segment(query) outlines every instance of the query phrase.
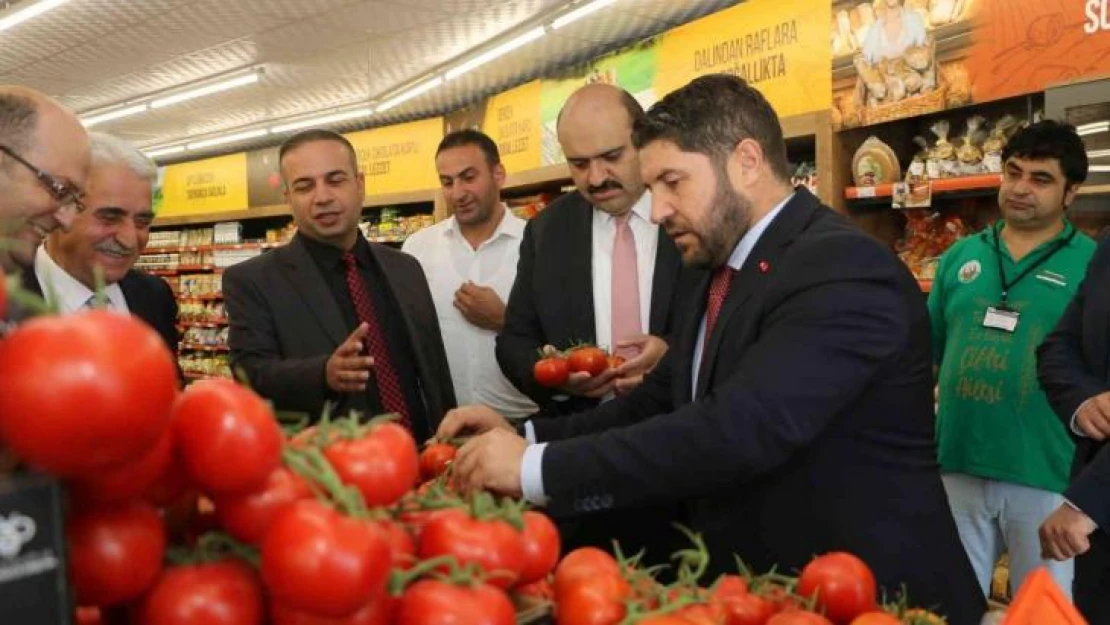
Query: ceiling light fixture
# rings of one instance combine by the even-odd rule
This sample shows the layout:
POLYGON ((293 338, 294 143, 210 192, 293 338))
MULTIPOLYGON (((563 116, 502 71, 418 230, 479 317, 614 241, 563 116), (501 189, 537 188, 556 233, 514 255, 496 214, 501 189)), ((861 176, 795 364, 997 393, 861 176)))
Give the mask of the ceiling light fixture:
POLYGON ((401 104, 427 92, 442 84, 445 79, 441 76, 436 76, 388 100, 377 107, 376 112, 381 113, 391 109, 401 104))
POLYGON ((185 152, 187 148, 183 145, 169 147, 143 150, 143 153, 149 158, 157 158, 163 156, 171 155, 185 152))
POLYGON ((1105 173, 1110 172, 1110 165, 1090 165, 1089 168, 1089 172, 1098 173, 1105 173))
POLYGON ((189 90, 169 96, 152 100, 149 106, 153 109, 162 108, 193 99, 256 83, 260 80, 259 72, 255 71, 245 75, 189 90))
POLYGON ((507 42, 478 55, 452 69, 447 71, 445 75, 445 80, 452 80, 544 36, 547 31, 545 27, 539 26, 528 31, 514 38, 507 42))
POLYGON ((557 30, 581 19, 614 3, 616 0, 594 0, 578 7, 552 21, 551 26, 552 30, 557 30))
POLYGON ((369 116, 374 113, 374 108, 366 107, 344 112, 330 115, 313 117, 289 123, 273 126, 269 129, 271 133, 281 133, 298 130, 315 126, 320 126, 369 116))
POLYGON ((80 119, 85 127, 91 127, 97 124, 133 115, 144 112, 149 109, 146 103, 117 109, 104 113, 80 119))
POLYGON ((1090 158, 1103 158, 1110 157, 1110 149, 1104 149, 1100 150, 1091 150, 1087 151, 1087 156, 1090 158))
POLYGON ((8 15, 4 17, 0 18, 0 31, 4 31, 65 4, 69 0, 43 0, 43 1, 31 4, 23 8, 17 8, 8 15))
POLYGON ((213 138, 189 143, 185 146, 189 150, 194 150, 217 146, 260 137, 269 134, 269 130, 263 128, 254 130, 246 131, 222 136, 218 136, 213 138))

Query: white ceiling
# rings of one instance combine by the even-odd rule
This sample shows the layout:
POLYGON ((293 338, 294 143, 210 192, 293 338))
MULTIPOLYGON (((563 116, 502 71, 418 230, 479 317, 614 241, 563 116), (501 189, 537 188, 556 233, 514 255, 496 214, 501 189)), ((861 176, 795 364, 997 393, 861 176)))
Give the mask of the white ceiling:
MULTIPOLYGON (((261 67, 265 73, 257 84, 98 125, 96 129, 116 134, 147 148, 224 133, 275 120, 369 102, 384 96, 492 41, 495 45, 567 8, 568 0, 72 0, 60 7, 0 34, 0 83, 23 84, 49 93, 79 113, 88 113, 226 73, 261 67)), ((381 125, 455 110, 486 96, 734 4, 739 0, 617 0, 614 4, 371 120, 368 125, 381 125)), ((255 148, 281 140, 273 136, 212 149, 209 154, 255 148)), ((6 8, 29 5, 33 0, 0 1, 0 18, 6 8)), ((368 124, 366 119, 333 127, 344 132, 368 124)), ((192 160, 205 153, 190 152, 192 160)))

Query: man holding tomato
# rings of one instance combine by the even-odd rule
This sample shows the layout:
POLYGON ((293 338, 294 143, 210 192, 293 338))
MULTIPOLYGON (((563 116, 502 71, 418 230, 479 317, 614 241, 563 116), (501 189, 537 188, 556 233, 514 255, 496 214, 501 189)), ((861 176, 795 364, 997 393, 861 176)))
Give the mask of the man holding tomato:
POLYGON ((366 186, 353 146, 343 135, 323 130, 307 130, 287 139, 278 152, 285 194, 299 232, 288 245, 227 269, 222 279, 229 320, 229 343, 233 366, 243 368, 254 389, 281 410, 305 412, 315 419, 329 401, 339 413, 354 410, 366 414, 396 413, 419 441, 429 437, 443 414, 456 403, 434 306, 422 268, 413 257, 383 245, 368 242, 358 228, 366 186))
POLYGON ((569 97, 558 119, 558 137, 577 190, 558 199, 527 224, 520 247, 520 261, 496 347, 497 359, 506 377, 548 414, 566 414, 596 406, 600 401, 636 387, 667 350, 662 338, 670 333, 675 287, 682 265, 673 242, 650 219, 651 194, 644 188, 638 155, 631 143, 632 123, 644 114, 641 106, 629 93, 610 85, 592 84, 580 89, 569 97), (541 351, 549 355, 583 342, 607 348, 629 360, 619 367, 604 367, 597 376, 583 371, 571 373, 564 383, 551 388, 534 377, 541 351))
POLYGON ((682 283, 675 344, 639 388, 595 409, 567 417, 531 421, 527 438, 518 436, 499 415, 482 408, 461 408, 446 416, 438 436, 451 437, 466 429, 484 432, 461 447, 453 467, 464 486, 523 496, 558 516, 581 516, 603 511, 671 502, 681 504, 681 521, 704 537, 710 556, 710 576, 730 569, 735 553, 756 570, 799 570, 816 554, 843 550, 860 556, 890 597, 905 585, 914 603, 937 607, 953 625, 977 624, 987 608, 960 542, 939 475, 935 452, 928 314, 915 279, 891 251, 801 187, 792 188, 781 125, 772 107, 757 90, 733 75, 715 74, 698 78, 658 102, 634 130, 644 178, 652 191, 652 216, 676 242, 686 266, 704 270, 700 278, 682 283))
POLYGON ((81 207, 80 199, 89 167, 88 138, 83 126, 74 115, 43 94, 27 88, 0 84, 0 186, 4 191, 0 196, 0 237, 11 244, 11 249, 0 249, 0 267, 9 272, 30 266, 36 250, 46 236, 57 228, 67 226, 81 207))

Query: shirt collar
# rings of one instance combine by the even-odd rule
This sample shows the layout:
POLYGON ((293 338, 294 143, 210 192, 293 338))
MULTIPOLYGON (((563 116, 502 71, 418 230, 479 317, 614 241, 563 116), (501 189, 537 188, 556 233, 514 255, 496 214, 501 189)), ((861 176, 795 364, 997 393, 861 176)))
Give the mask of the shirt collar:
MULTIPOLYGON (((1075 226, 1066 217, 1063 218, 1064 226, 1062 230, 1051 239, 1037 246, 1027 257, 1049 245, 1054 244, 1059 241, 1066 240, 1075 235, 1075 226)), ((1005 224, 1004 219, 998 219, 991 227, 984 229, 983 234, 984 238, 988 244, 993 245, 998 241, 1002 230, 1005 224)), ((1008 256, 1009 254, 1008 249, 1002 248, 1008 256)))
MULTIPOLYGON (((343 257, 346 252, 336 247, 313 239, 298 232, 296 236, 301 239, 312 258, 320 265, 327 268, 332 268, 343 265, 343 257)), ((369 244, 363 236, 360 228, 357 233, 356 241, 352 250, 361 264, 366 264, 371 257, 369 244)))
MULTIPOLYGON (((651 210, 652 198, 650 190, 645 190, 639 199, 632 206, 631 211, 633 215, 640 218, 646 223, 651 223, 651 210)), ((597 223, 608 223, 617 219, 617 217, 594 207, 595 217, 600 217, 604 220, 597 223)))
MULTIPOLYGON (((497 227, 485 243, 491 242, 503 236, 517 239, 521 239, 526 225, 525 221, 514 214, 508 206, 503 203, 501 205, 505 210, 497 227)), ((444 232, 452 236, 459 233, 457 218, 453 215, 446 220, 446 224, 444 232)))
POLYGON ((739 271, 765 231, 790 200, 796 196, 793 192, 783 200, 757 222, 753 224, 736 245, 727 263, 732 269, 739 271))
MULTIPOLYGON (((45 298, 49 304, 64 314, 76 312, 82 309, 96 293, 66 271, 47 253, 45 245, 40 245, 36 252, 34 262, 34 270, 45 298)), ((122 290, 116 282, 105 287, 105 294, 114 309, 123 311, 128 309, 122 290)))

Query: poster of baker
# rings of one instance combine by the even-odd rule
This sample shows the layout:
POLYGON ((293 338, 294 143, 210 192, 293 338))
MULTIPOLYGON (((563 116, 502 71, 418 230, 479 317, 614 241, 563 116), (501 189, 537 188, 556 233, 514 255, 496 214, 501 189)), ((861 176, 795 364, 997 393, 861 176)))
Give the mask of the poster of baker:
POLYGON ((900 118, 925 114, 968 103, 971 99, 971 81, 962 60, 947 60, 939 51, 964 42, 972 30, 972 18, 976 5, 985 0, 876 0, 867 2, 834 2, 832 32, 834 95, 833 124, 839 128, 864 126, 900 118))
POLYGON ((1110 74, 1110 0, 832 0, 831 37, 833 86, 832 123, 838 129, 865 126, 967 105, 1034 93, 1069 82, 1110 74))

